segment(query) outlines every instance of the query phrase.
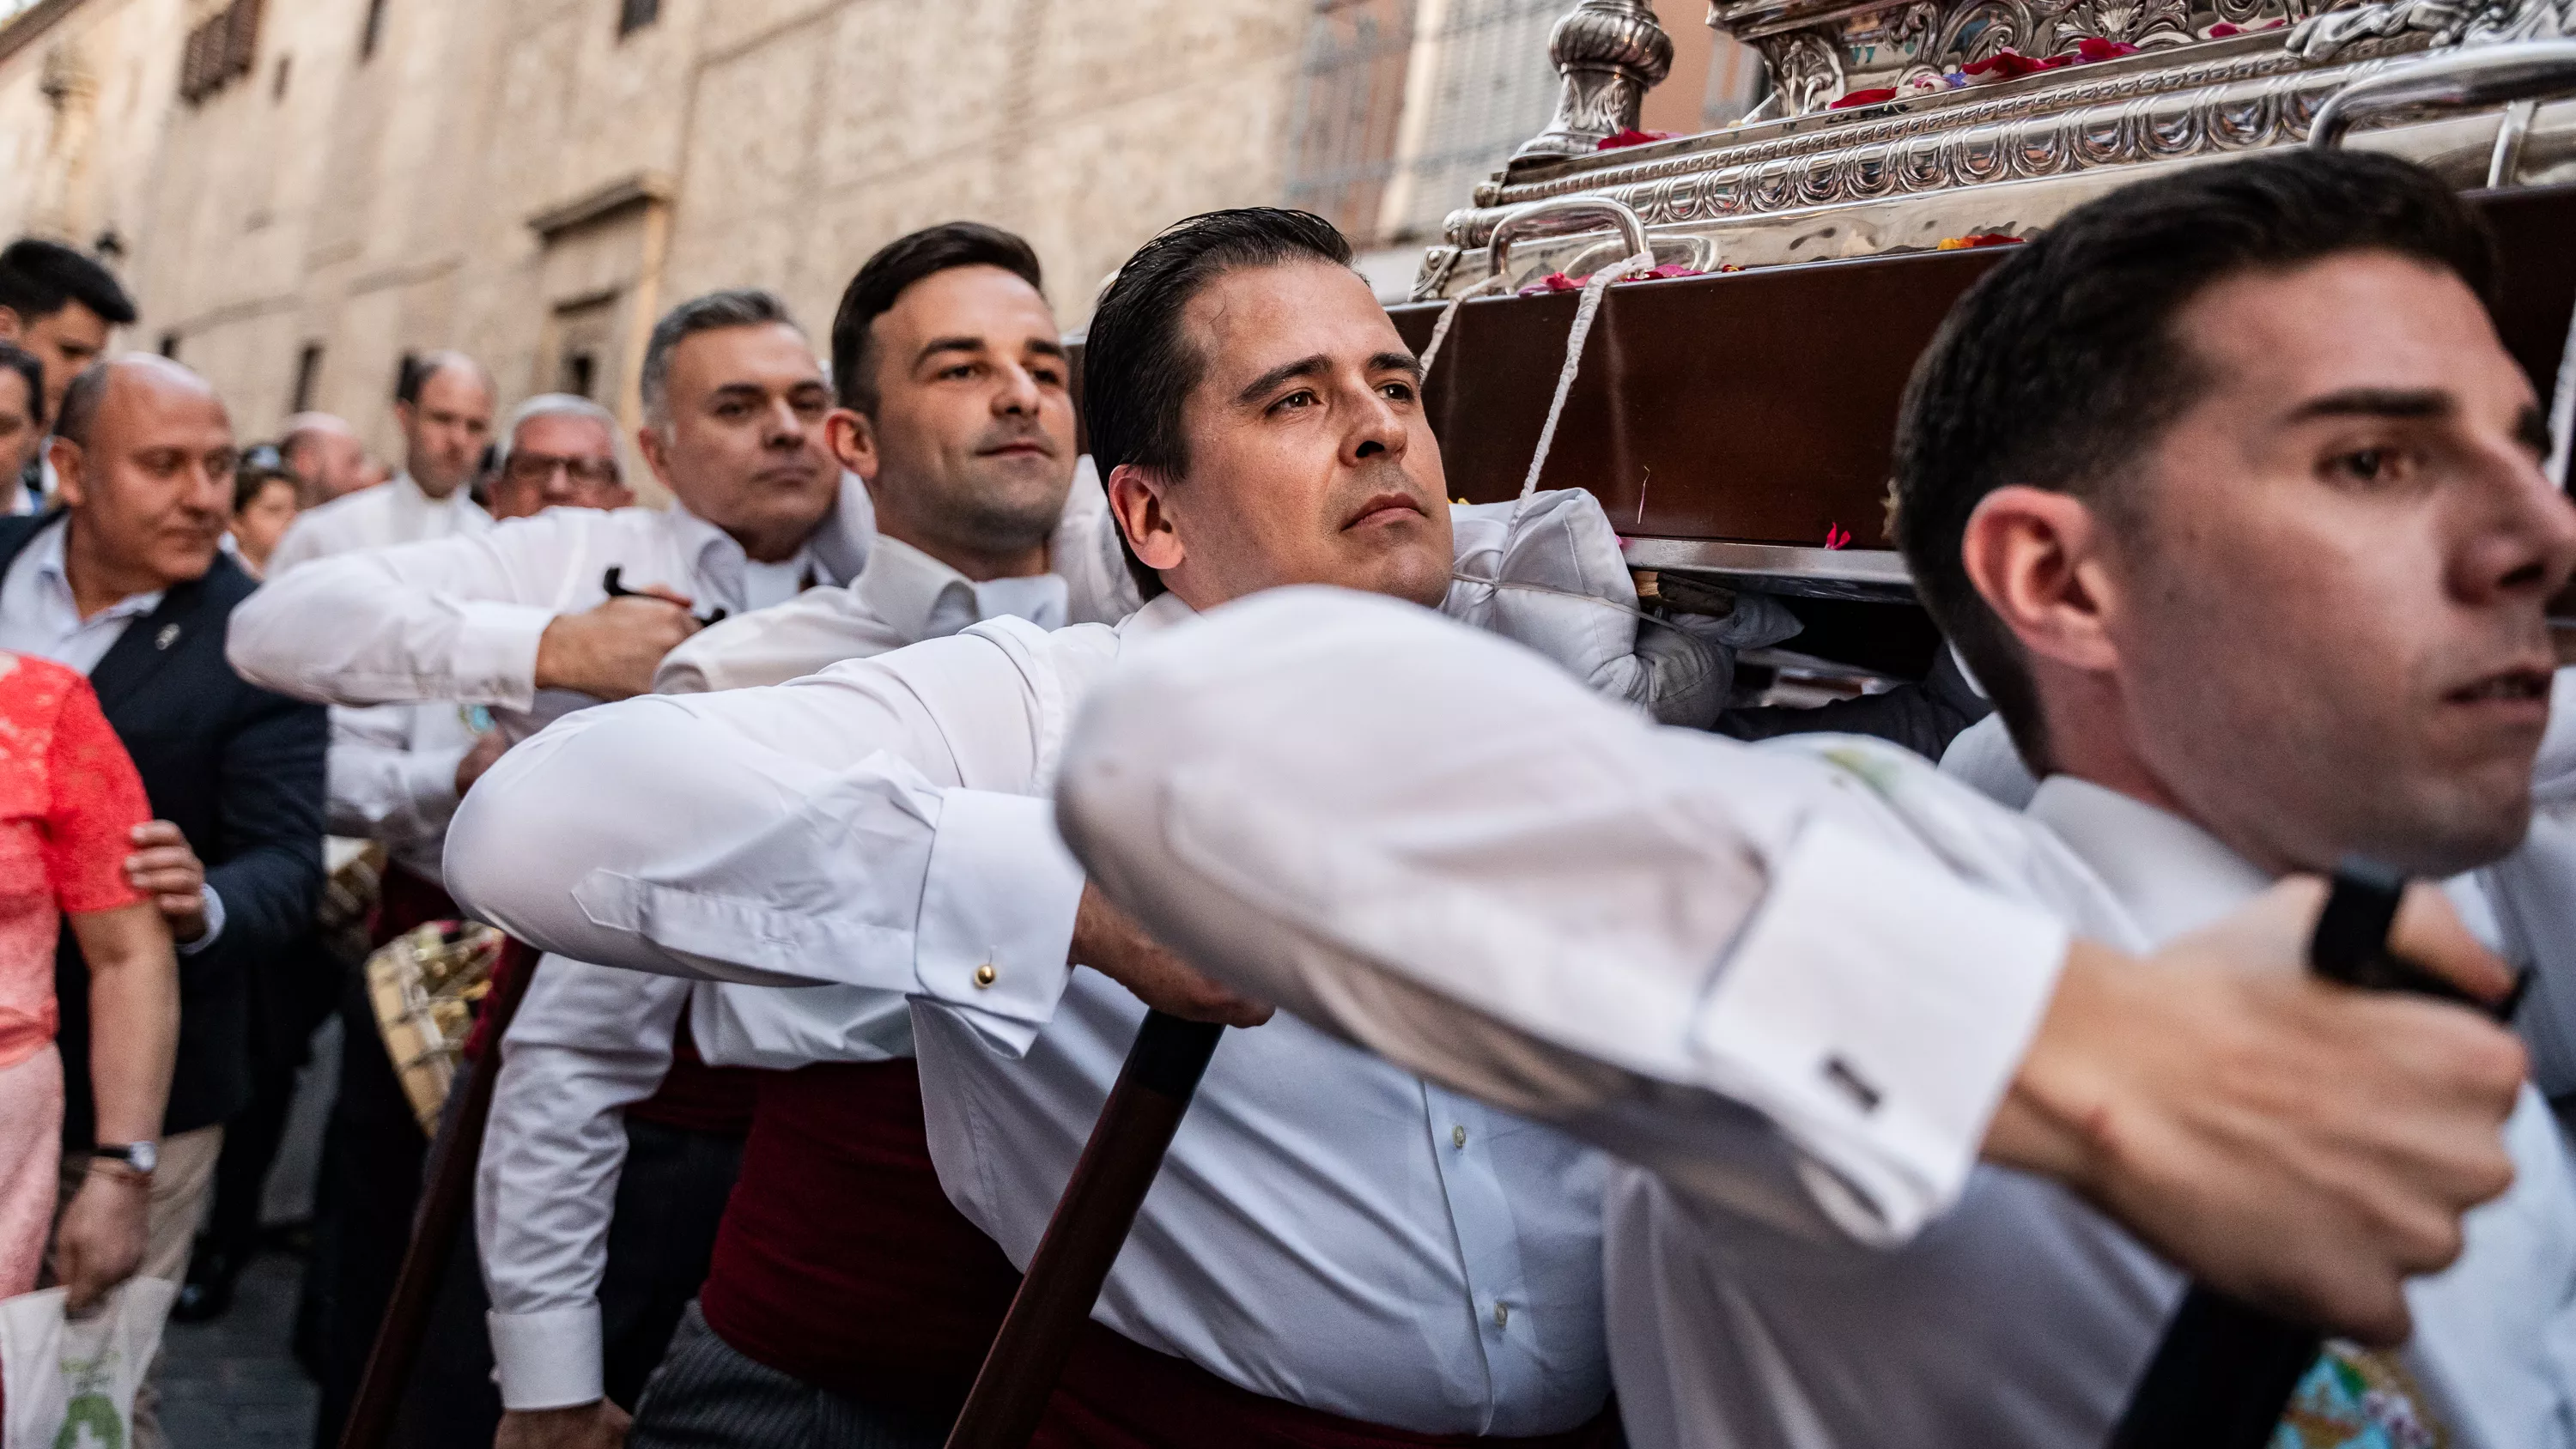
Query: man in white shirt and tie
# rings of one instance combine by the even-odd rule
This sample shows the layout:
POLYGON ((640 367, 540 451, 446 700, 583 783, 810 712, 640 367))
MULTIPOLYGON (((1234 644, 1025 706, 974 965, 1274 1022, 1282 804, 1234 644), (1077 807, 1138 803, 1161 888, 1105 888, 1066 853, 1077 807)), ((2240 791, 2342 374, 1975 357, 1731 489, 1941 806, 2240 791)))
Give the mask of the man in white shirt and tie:
MULTIPOLYGON (((1624 696, 1704 725, 1723 694, 1706 653, 1640 621, 1609 523, 1584 495, 1547 495, 1464 523, 1501 575, 1451 584, 1459 548, 1411 357, 1325 222, 1257 208, 1184 222, 1133 258, 1096 310, 1086 350, 1086 416, 1144 586, 1161 595, 1119 626, 1044 631, 1004 618, 779 688, 634 702, 574 719, 511 756, 460 815, 448 863, 461 899, 536 941, 616 964, 753 979, 820 977, 910 994, 931 1155, 949 1197, 1016 1262, 1026 1262, 1149 1001, 1198 1016, 1251 1024, 1267 1011, 1212 990, 1100 903, 1056 842, 1043 792, 1072 709, 1119 650, 1241 590, 1323 577, 1485 616, 1624 696), (687 819, 686 843, 645 821, 687 819)), ((1281 1443, 1418 1444, 1426 1434, 1575 1445, 1597 1433, 1608 1386, 1599 1323, 1598 1158, 1555 1133, 1480 1107, 1285 1021, 1224 1043, 1042 1432, 1177 1445, 1261 1434, 1281 1443)))
MULTIPOLYGON (((908 1427, 952 1408, 973 1375, 1015 1280, 997 1249, 943 1199, 923 1141, 908 1010, 900 993, 848 986, 792 991, 687 981, 556 958, 533 983, 509 1034, 477 1191, 478 1228, 503 1405, 501 1448, 614 1443, 659 1353, 639 1357, 631 1292, 613 1304, 600 1288, 610 1230, 635 1214, 668 1215, 657 1175, 633 1172, 629 1138, 670 1129, 618 1116, 662 1087, 679 1050, 719 1065, 765 1068, 740 1186, 694 1247, 703 1307, 687 1315, 628 1442, 798 1444, 829 1414, 908 1427), (845 1231, 855 1214, 880 1230, 865 1237, 845 1231)), ((868 480, 879 532, 859 580, 722 622, 693 636, 663 660, 656 683, 667 694, 775 683, 1009 615, 1049 628, 1119 619, 1136 605, 1096 479, 1078 465, 1068 365, 1034 254, 1020 238, 973 222, 920 230, 878 251, 849 285, 832 333, 837 400, 824 428, 839 462, 868 480)))
MULTIPOLYGON (((2049 781, 2013 816, 1903 754, 1847 738, 1751 752, 1639 726, 1469 635, 1349 596, 1275 596, 1143 652, 1068 747, 1065 828, 1102 883, 1193 959, 1439 1078, 1570 1124, 1632 1158, 1610 1192, 1610 1332, 1628 1430, 1636 1444, 2026 1446, 2102 1443, 2183 1288, 2177 1265, 2402 1355, 2340 1350, 2304 1383, 2286 1443, 2576 1443, 2576 1188, 2510 1035, 2460 1007, 2319 985, 2208 972, 2213 955, 2297 957, 2316 892, 2273 881, 2359 852, 2421 875, 2446 875, 2507 852, 2524 833, 2551 678, 2543 604, 2576 564, 2576 512, 2539 469, 2547 441, 2531 386, 2481 308, 2493 263, 2485 235, 2437 177, 2386 157, 2290 152, 2142 183, 2079 210, 1996 270, 1959 306, 1915 375, 1898 452, 1899 533, 1922 594, 2049 781), (1999 982, 2062 953, 2067 933, 2159 959, 2041 971, 2048 1008, 2003 1090, 1948 1124, 1921 1116, 1919 1069, 1977 1026, 1915 980, 1953 951, 1999 982), (1892 1224, 1854 1194, 1853 1137, 1912 1126, 1994 1161, 1892 1224), (1374 738, 1477 739, 1473 756, 1390 767, 1312 745, 1325 727, 1374 738), (1984 887, 1973 910, 1928 890, 1936 872, 1984 887), (2117 1039, 2065 1056, 2090 1021, 2117 1039), (1746 1101, 1773 1125, 1748 1143, 1746 1101)), ((2395 944, 2499 995, 2504 981, 2420 886, 2395 944)))

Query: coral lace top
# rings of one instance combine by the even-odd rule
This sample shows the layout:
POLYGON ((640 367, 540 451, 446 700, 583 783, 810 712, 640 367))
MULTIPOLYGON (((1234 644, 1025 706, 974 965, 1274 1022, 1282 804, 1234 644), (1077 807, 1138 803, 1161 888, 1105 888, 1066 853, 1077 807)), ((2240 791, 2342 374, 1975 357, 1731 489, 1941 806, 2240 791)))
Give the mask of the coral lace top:
POLYGON ((143 900, 123 874, 132 828, 150 818, 149 804, 134 765, 104 716, 85 676, 39 657, 0 652, 0 1069, 13 1065, 41 1050, 56 1035, 58 1012, 53 986, 53 967, 62 914, 106 910, 143 900))

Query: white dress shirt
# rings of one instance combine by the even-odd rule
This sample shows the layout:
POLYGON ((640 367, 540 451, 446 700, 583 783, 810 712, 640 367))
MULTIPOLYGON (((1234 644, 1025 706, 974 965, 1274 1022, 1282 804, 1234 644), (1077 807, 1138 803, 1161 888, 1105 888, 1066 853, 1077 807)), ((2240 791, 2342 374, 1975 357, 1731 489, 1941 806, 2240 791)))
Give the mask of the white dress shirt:
MULTIPOLYGON (((430 703, 331 709, 332 740, 327 759, 326 818, 332 834, 381 842, 394 862, 430 881, 436 881, 446 822, 456 805, 455 774, 482 721, 458 705, 430 703)), ((353 551, 481 533, 493 522, 462 486, 443 500, 432 500, 406 472, 378 486, 351 493, 299 514, 272 555, 267 573, 273 579, 304 563, 353 551)))
MULTIPOLYGON (((567 719, 510 755, 459 816, 448 866, 461 900, 526 939, 613 964, 743 979, 828 978, 910 993, 933 1158, 952 1201, 1021 1265, 1033 1250, 1143 1014, 1121 987, 1066 963, 1082 875, 1055 837, 1046 792, 1075 709, 1125 646, 1191 615, 1167 594, 1115 629, 1080 625, 1050 634, 1009 619, 764 691, 631 701, 567 719)), ((1562 1136, 1435 1087, 1284 1019, 1222 1044, 1094 1314, 1114 1330, 1260 1394, 1413 1431, 1526 1435, 1569 1428, 1597 1411, 1607 1386, 1598 1304, 1601 1159, 1562 1136)), ((1582 678, 1644 676, 1601 668, 1598 616, 1611 603, 1634 650, 1634 596, 1623 571, 1583 595, 1553 588, 1523 637, 1570 647, 1582 678)), ((1599 512, 1554 501, 1511 514, 1526 546, 1498 552, 1551 568, 1572 535, 1608 527, 1599 512)))
MULTIPOLYGON (((2181 1291, 2181 1277, 2052 1183, 1976 1166, 1957 1200, 1900 1243, 1867 1246, 1831 1229, 1849 1204, 1783 1190, 1783 1177, 1841 1183, 1872 1144, 1765 1106, 1779 1137, 1751 1137, 1740 1104, 1794 1095, 1764 1075, 1842 1079, 1863 1122, 1921 1118, 1915 1095, 1946 1090, 1924 1067, 1971 1063, 1959 1039, 1997 1040, 1982 1016, 2046 980, 2070 929, 2136 951, 2218 918, 2269 881, 2188 823, 2077 780, 2050 781, 2027 817, 2005 812, 1901 750, 1859 738, 1800 737, 1754 748, 1702 734, 1648 728, 1474 635, 1351 596, 1302 591, 1254 601, 1138 652, 1096 696, 1063 766, 1062 820, 1098 879, 1195 961, 1480 1095, 1566 1122, 1633 1157, 1610 1191, 1607 1258, 1613 1358, 1629 1434, 1640 1449, 1688 1445, 2016 1449, 2102 1442, 2181 1291), (1349 738, 1442 740, 1439 752, 1352 751, 1349 738)), ((2576 1443, 2576 1186, 2546 1109, 2529 1091, 2507 1131, 2520 1175, 2509 1195, 2469 1216, 2467 1253, 2450 1272, 2412 1284, 2409 1368, 2463 1443, 2498 1448, 2576 1443)), ((1972 1160, 1984 1113, 1949 1148, 1972 1160)))
POLYGON ((532 733, 548 719, 592 702, 564 691, 538 692, 534 678, 539 639, 555 616, 589 609, 605 599, 604 572, 617 566, 629 590, 658 585, 689 596, 700 613, 716 606, 738 613, 791 599, 806 583, 835 584, 857 577, 873 535, 873 512, 857 479, 845 476, 840 504, 795 557, 773 565, 751 563, 731 537, 682 508, 601 510, 559 508, 470 535, 335 556, 275 577, 234 614, 227 655, 245 677, 293 696, 351 705, 436 701, 488 707, 513 740, 532 733))
MULTIPOLYGON (((899 992, 843 984, 790 990, 692 981, 549 956, 535 977, 509 1032, 477 1177, 477 1241, 491 1308, 488 1318, 504 1407, 528 1410, 592 1403, 603 1395, 599 1289, 618 1178, 628 1145, 618 1113, 657 1091, 670 1067, 676 1023, 686 1003, 699 1054, 712 1065, 788 1070, 819 1062, 865 1062, 912 1056, 910 1012, 899 992)), ((821 589, 703 630, 666 660, 658 681, 666 694, 777 684, 846 659, 870 657, 996 617, 1020 617, 1049 630, 1067 622, 1068 581, 1054 574, 978 584, 902 540, 880 536, 859 579, 845 588, 821 589)), ((1085 545, 1096 539, 1103 510, 1095 483, 1092 506, 1071 531, 1085 545)), ((1102 611, 1096 574, 1080 602, 1088 615, 1102 611)))
MULTIPOLYGON (((83 619, 68 578, 66 564, 67 520, 57 518, 25 544, 0 581, 0 651, 42 657, 89 675, 134 621, 148 617, 161 604, 165 591, 132 594, 83 619)), ((226 920, 222 898, 210 883, 201 887, 206 929, 197 939, 176 945, 182 955, 193 955, 211 947, 221 934, 226 920)))
MULTIPOLYGON (((2532 823, 2523 844, 2500 862, 2445 882, 2446 891, 2468 925, 2517 968, 2529 966, 2535 975, 2513 1024, 2529 1049, 2531 1080, 2551 1100, 2576 1099, 2576 667, 2554 675, 2550 724, 2535 761, 2532 823)), ((1959 734, 1942 758, 1941 771, 2016 809, 2027 804, 2039 787, 1995 715, 1959 734)))

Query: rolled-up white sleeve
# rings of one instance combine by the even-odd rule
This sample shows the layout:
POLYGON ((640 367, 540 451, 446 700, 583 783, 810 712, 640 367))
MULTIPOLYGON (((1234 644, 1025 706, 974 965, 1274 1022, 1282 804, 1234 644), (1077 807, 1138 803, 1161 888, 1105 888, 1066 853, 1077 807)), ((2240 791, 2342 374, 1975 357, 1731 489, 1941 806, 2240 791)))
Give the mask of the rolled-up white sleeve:
POLYGON ((1399 603, 1325 590, 1287 590, 1235 604, 1131 649, 1077 724, 1059 782, 1059 822, 1095 881, 1201 968, 1455 1087, 1563 1125, 1659 1170, 1679 1188, 1739 1210, 1830 1223, 1868 1241, 1901 1241, 1957 1197, 2054 987, 2069 935, 2012 877, 2029 827, 1897 752, 1850 739, 1777 750, 1648 725, 1523 651, 1399 603))
POLYGON ((233 612, 226 657, 251 682, 299 698, 350 706, 440 700, 525 711, 534 701, 537 652, 544 630, 561 608, 566 578, 587 578, 594 531, 620 526, 614 516, 561 509, 483 532, 319 558, 278 574, 233 612))
POLYGON ((413 749, 410 741, 412 705, 332 708, 331 739, 327 760, 327 825, 336 834, 376 840, 396 849, 434 844, 441 838, 458 800, 454 779, 466 747, 413 749))
POLYGON ((476 1243, 491 1305, 488 1320, 503 1404, 514 1411, 555 1408, 596 1402, 603 1394, 599 1288, 605 1270, 608 1232, 627 1146, 622 1110, 656 1091, 669 1069, 676 1023, 691 991, 689 983, 550 956, 541 961, 503 1045, 504 1057, 477 1171, 476 1243))
POLYGON ((876 660, 853 661, 787 686, 684 697, 655 696, 582 711, 509 752, 466 799, 448 834, 447 883, 468 910, 549 951, 636 969, 750 982, 824 981, 926 997, 957 1007, 1007 1051, 1021 1052, 1052 1014, 1072 970, 1066 962, 1084 877, 1055 832, 1050 801, 1035 795, 1038 752, 1017 670, 988 641, 940 640, 876 660), (944 670, 989 680, 996 693, 949 689, 953 711, 924 703, 945 687, 920 673, 944 670), (968 788, 960 775, 1007 788, 968 788))

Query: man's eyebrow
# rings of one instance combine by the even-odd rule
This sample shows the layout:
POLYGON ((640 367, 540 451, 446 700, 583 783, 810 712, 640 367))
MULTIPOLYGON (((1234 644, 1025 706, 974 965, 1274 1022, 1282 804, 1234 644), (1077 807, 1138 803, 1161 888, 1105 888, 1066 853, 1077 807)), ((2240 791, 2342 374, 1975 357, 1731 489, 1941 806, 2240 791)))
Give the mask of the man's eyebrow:
POLYGON ((2365 387, 2348 389, 2313 398, 2295 408, 2288 417, 2293 422, 2332 417, 2373 417, 2407 420, 2445 418, 2458 410, 2458 398, 2446 391, 2430 389, 2386 389, 2365 387))
POLYGON ((1370 359, 1369 370, 1374 372, 1387 371, 1397 371, 1407 373, 1419 384, 1424 375, 1424 369, 1416 356, 1407 352, 1388 351, 1377 354, 1370 359))
POLYGON ((1287 382, 1300 378, 1319 376, 1329 371, 1330 361, 1324 354, 1316 354, 1272 368, 1256 378, 1239 392, 1236 399, 1238 404, 1249 405, 1257 402, 1261 397, 1287 382))
POLYGON ((960 352, 979 353, 989 350, 986 340, 980 337, 959 335, 933 339, 922 346, 916 355, 916 365, 940 353, 947 352, 960 352))
POLYGON ((1023 343, 1024 350, 1061 359, 1069 357, 1069 352, 1060 341, 1046 338, 1032 338, 1023 343))

